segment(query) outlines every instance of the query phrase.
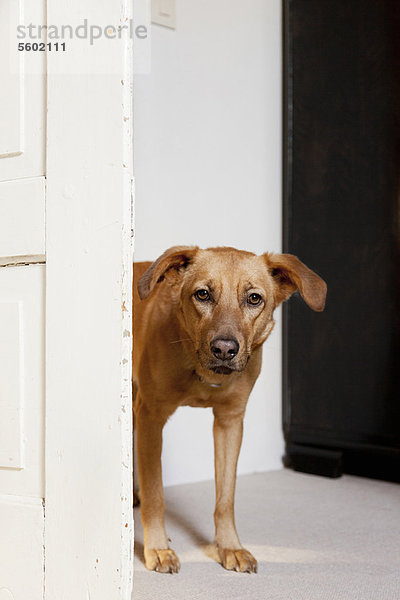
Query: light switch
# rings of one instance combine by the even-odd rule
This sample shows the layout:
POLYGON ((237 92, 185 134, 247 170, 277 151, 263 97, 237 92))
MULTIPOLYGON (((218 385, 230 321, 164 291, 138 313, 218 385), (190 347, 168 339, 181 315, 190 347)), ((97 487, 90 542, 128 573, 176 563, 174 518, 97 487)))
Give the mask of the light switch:
POLYGON ((172 29, 176 29, 176 0, 152 0, 152 22, 156 24, 164 26, 172 29))

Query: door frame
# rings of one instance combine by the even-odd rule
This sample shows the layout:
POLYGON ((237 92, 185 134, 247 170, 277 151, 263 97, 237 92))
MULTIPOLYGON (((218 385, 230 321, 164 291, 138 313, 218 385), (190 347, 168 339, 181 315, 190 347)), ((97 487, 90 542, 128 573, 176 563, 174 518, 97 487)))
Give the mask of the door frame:
MULTIPOLYGON (((112 600, 131 599, 133 571, 132 454, 131 370, 132 242, 132 41, 128 38, 116 43, 112 40, 103 41, 81 59, 92 67, 92 73, 73 72, 77 57, 71 39, 71 52, 47 52, 47 143, 46 242, 46 336, 45 563, 45 600, 112 600), (104 72, 104 65, 112 65, 112 72, 104 72)), ((47 24, 67 24, 86 17, 93 23, 122 23, 132 17, 132 3, 128 0, 97 2, 90 0, 72 0, 68 3, 47 0, 47 24)))

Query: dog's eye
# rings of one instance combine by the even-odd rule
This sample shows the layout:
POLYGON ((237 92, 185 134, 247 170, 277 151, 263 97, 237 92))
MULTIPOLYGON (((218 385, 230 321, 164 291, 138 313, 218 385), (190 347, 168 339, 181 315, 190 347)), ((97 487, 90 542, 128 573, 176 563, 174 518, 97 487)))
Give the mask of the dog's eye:
POLYGON ((261 295, 257 294, 258 293, 254 293, 250 295, 247 300, 248 304, 255 306, 259 305, 261 303, 262 299, 261 295))
POLYGON ((203 302, 209 300, 210 298, 209 292, 207 290, 203 289, 199 289, 194 294, 196 299, 203 302))

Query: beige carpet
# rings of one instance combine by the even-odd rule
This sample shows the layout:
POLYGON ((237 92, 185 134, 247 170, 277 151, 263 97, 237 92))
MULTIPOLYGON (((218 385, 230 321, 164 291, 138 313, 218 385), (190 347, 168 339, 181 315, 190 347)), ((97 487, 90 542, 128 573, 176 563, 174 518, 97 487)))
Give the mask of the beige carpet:
POLYGON ((175 576, 146 571, 143 562, 143 547, 139 511, 135 515, 135 555, 134 600, 370 600, 400 600, 400 486, 393 484, 348 476, 335 480, 295 473, 288 470, 238 477, 236 504, 236 521, 242 543, 255 555, 259 563, 259 574, 243 574, 226 571, 212 559, 213 524, 212 520, 214 493, 213 482, 171 487, 165 490, 167 510, 166 521, 171 544, 181 559, 181 572, 175 576))

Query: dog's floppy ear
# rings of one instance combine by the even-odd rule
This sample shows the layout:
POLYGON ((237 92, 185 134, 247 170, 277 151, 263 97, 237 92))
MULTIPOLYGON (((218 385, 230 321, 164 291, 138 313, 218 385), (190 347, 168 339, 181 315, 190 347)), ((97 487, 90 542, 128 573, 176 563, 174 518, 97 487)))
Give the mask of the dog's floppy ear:
POLYGON ((167 274, 176 275, 187 267, 194 257, 199 247, 181 246, 175 246, 165 251, 160 257, 156 259, 138 280, 137 287, 140 299, 146 299, 152 292, 156 284, 160 282, 165 278, 167 274))
POLYGON ((320 312, 324 310, 327 289, 327 285, 322 279, 299 260, 296 256, 289 254, 268 254, 263 255, 269 271, 275 283, 275 294, 276 306, 286 300, 298 289, 302 297, 309 307, 315 311, 320 312))

